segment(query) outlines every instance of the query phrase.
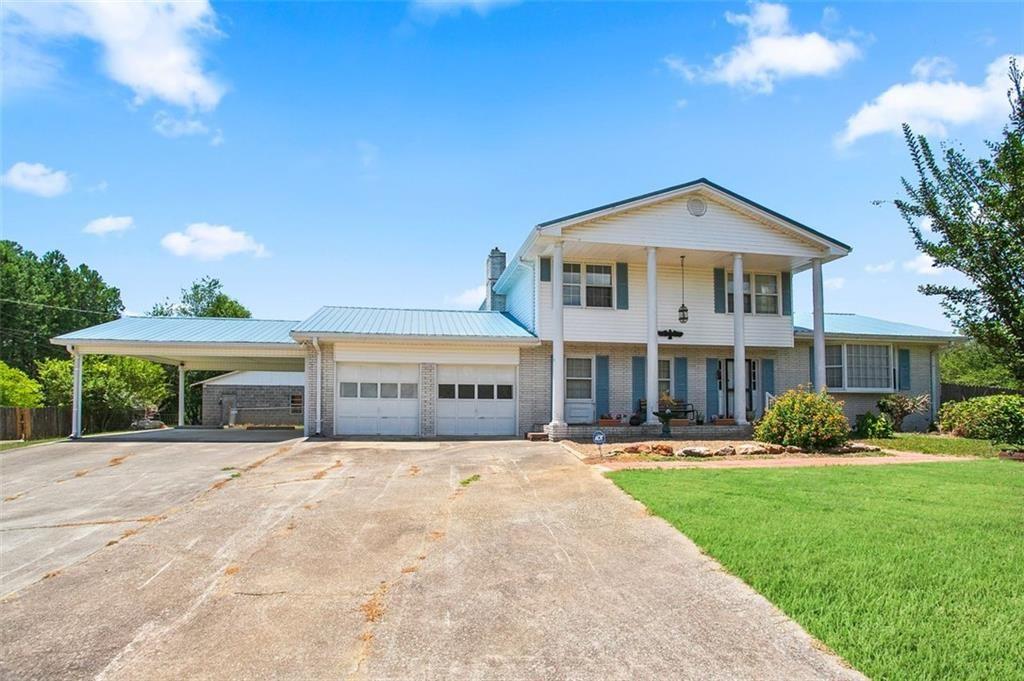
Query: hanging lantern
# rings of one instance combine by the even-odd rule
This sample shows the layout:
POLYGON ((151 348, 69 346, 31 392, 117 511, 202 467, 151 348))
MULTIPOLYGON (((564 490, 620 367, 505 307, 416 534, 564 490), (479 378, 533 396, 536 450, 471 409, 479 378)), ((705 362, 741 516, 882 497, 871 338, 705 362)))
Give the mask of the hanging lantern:
POLYGON ((685 256, 680 256, 681 268, 681 304, 678 310, 678 319, 681 324, 686 324, 688 320, 688 309, 685 303, 685 256))

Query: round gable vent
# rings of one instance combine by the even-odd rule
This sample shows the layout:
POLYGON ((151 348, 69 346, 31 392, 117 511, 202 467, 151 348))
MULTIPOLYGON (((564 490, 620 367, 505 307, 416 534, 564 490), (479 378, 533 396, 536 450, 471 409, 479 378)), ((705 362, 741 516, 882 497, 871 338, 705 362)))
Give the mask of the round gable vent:
POLYGON ((706 202, 701 198, 697 197, 693 197, 687 200, 687 207, 690 214, 696 217, 703 216, 707 210, 706 202))

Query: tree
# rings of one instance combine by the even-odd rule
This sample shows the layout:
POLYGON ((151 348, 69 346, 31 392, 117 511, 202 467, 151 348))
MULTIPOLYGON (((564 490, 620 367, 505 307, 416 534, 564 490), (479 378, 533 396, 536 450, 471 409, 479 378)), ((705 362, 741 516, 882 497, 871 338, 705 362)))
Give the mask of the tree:
POLYGON ((942 382, 975 386, 985 386, 1016 389, 1024 387, 1024 382, 1016 380, 1005 363, 1001 362, 988 348, 973 341, 958 345, 944 352, 940 357, 940 373, 942 382))
POLYGON ((48 252, 41 258, 12 241, 1 240, 0 245, 0 330, 0 361, 35 376, 37 359, 66 357, 66 351, 61 347, 50 344, 49 339, 58 335, 118 318, 124 308, 118 289, 105 283, 99 273, 83 264, 73 269, 60 251, 48 252))
POLYGON ((1012 59, 1009 68, 1011 86, 1008 92, 1011 114, 999 140, 986 143, 990 157, 973 161, 955 147, 943 145, 938 157, 924 136, 915 136, 905 123, 903 131, 917 176, 915 184, 901 177, 906 198, 894 202, 911 230, 917 249, 931 257, 937 266, 959 270, 970 282, 971 286, 925 285, 918 289, 927 296, 940 296, 945 315, 961 330, 989 350, 1020 381, 1024 381, 1024 96, 1021 71, 1012 59), (928 220, 932 235, 925 236, 921 221, 928 220))
POLYGON ((150 312, 152 316, 222 317, 231 318, 251 318, 251 312, 238 301, 223 292, 223 285, 218 279, 207 276, 193 282, 190 287, 181 290, 180 302, 173 302, 168 299, 163 303, 156 303, 150 312))
MULTIPOLYGON (((168 396, 169 392, 163 368, 158 364, 133 357, 88 355, 83 358, 82 406, 88 431, 99 432, 128 426, 135 416, 157 408, 168 396)), ((38 373, 45 404, 52 406, 66 406, 72 403, 72 360, 51 359, 38 362, 38 373)))
POLYGON ((29 377, 25 372, 9 366, 0 360, 0 406, 24 407, 33 408, 42 406, 42 391, 39 383, 29 377))

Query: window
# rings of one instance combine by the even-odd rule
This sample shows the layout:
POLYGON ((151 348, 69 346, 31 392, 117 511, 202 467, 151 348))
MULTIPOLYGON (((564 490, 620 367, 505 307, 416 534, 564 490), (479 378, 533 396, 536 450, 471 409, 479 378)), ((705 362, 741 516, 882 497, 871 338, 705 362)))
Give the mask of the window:
POLYGON ((581 306, 581 266, 578 264, 563 264, 563 305, 581 306))
POLYGON ((400 397, 404 399, 415 399, 418 395, 418 385, 415 383, 402 383, 400 386, 400 397))
POLYGON ((496 386, 497 399, 509 400, 513 398, 513 386, 510 384, 500 384, 496 386))
POLYGON ((398 383, 380 383, 380 398, 395 399, 398 397, 398 383))
POLYGON ((775 275, 754 274, 755 292, 755 310, 757 314, 778 314, 779 310, 778 279, 775 275))
POLYGON ((360 398, 378 398, 378 383, 359 383, 359 393, 360 398))
POLYGON ((475 384, 458 384, 458 399, 475 399, 475 384))
POLYGON ((590 358, 566 358, 566 398, 587 400, 592 399, 592 362, 590 358))
POLYGON ((289 406, 290 414, 301 414, 303 410, 303 393, 292 393, 290 396, 290 402, 289 406))
POLYGON ((843 345, 826 345, 825 354, 826 386, 829 388, 843 388, 843 345))
MULTIPOLYGON (((733 278, 732 272, 727 272, 726 277, 727 303, 727 308, 729 313, 734 313, 734 307, 733 278)), ((744 274, 743 279, 743 285, 744 313, 751 313, 750 286, 750 274, 744 274)))
POLYGON ((340 396, 344 398, 355 398, 358 394, 358 384, 354 382, 342 382, 340 385, 340 396))
POLYGON ((479 384, 477 387, 477 399, 494 399, 495 386, 488 384, 479 384))
POLYGON ((672 395, 671 384, 671 360, 658 359, 658 392, 659 398, 665 394, 672 395))
POLYGON ((612 307, 612 269, 610 265, 586 265, 586 307, 612 307))
POLYGON ((456 386, 453 384, 438 384, 438 399, 455 399, 456 395, 456 386))

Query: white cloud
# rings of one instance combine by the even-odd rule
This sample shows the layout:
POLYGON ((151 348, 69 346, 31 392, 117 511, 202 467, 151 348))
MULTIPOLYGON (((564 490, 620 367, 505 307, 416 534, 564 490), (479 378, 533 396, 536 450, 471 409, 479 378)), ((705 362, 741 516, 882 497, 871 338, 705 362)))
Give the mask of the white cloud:
POLYGON ((414 0, 411 4, 413 13, 419 15, 431 15, 456 14, 460 13, 464 10, 469 10, 483 17, 494 9, 499 7, 517 4, 519 0, 414 0))
MULTIPOLYGON (((1007 73, 1010 55, 1004 55, 989 64, 984 82, 975 85, 949 80, 921 80, 893 85, 872 101, 865 104, 847 120, 846 127, 836 140, 838 146, 845 147, 862 138, 881 133, 901 134, 901 126, 905 121, 919 134, 947 135, 947 126, 999 120, 1006 115, 1009 106, 1006 95, 1009 84, 1007 73)), ((1017 55, 1018 62, 1024 60, 1024 56, 1017 55)), ((922 73, 928 69, 917 69, 922 73)))
POLYGON ((168 0, 148 2, 97 2, 86 0, 67 0, 56 2, 8 1, 3 8, 3 34, 6 54, 15 65, 15 72, 28 76, 22 80, 43 80, 55 70, 54 60, 43 53, 42 46, 48 41, 83 38, 99 44, 102 51, 102 67, 108 77, 132 90, 135 103, 140 104, 153 98, 190 109, 212 109, 217 105, 225 90, 204 68, 201 47, 202 39, 220 35, 215 26, 216 13, 206 0, 179 2, 168 0))
POLYGON ((70 191, 70 178, 65 171, 52 169, 40 163, 17 162, 9 168, 0 179, 3 185, 22 192, 46 198, 51 198, 70 191))
POLYGON ((135 227, 132 216, 109 216, 91 220, 83 230, 83 232, 100 236, 104 236, 111 233, 120 233, 135 227))
POLYGON ((955 70, 955 64, 948 58, 941 56, 925 57, 920 59, 912 66, 911 71, 912 76, 918 80, 936 80, 947 79, 951 77, 955 70))
POLYGON ((444 303, 461 308, 473 309, 477 309, 485 299, 486 295, 486 288, 484 284, 468 289, 454 296, 446 296, 444 303))
POLYGON ((155 114, 154 119, 153 127, 156 132, 165 137, 174 138, 196 135, 205 135, 209 133, 209 130, 205 124, 198 120, 190 117, 182 118, 177 118, 164 111, 160 111, 155 114))
POLYGON ((269 255, 264 245, 258 242, 250 235, 243 231, 235 230, 229 226, 204 223, 194 223, 187 226, 184 232, 170 232, 161 239, 161 245, 176 256, 188 256, 203 260, 219 260, 230 255, 249 253, 256 257, 264 257, 269 255))
POLYGON ((917 225, 920 230, 925 233, 933 233, 933 219, 929 216, 922 216, 918 221, 917 225))
POLYGON ((823 287, 827 289, 833 290, 837 290, 842 289, 845 285, 846 280, 842 277, 835 277, 833 278, 826 278, 823 283, 823 287))
MULTIPOLYGON (((777 81, 798 77, 824 76, 835 72, 860 55, 860 49, 853 43, 844 39, 833 40, 817 32, 797 33, 789 22, 789 8, 782 4, 756 2, 751 4, 749 14, 725 13, 728 22, 745 30, 745 40, 728 52, 715 57, 710 67, 704 68, 689 66, 677 58, 669 57, 664 60, 667 66, 689 80, 699 77, 710 82, 717 82, 766 94, 771 93, 777 81)), ((827 23, 836 19, 835 11, 827 9, 824 18, 827 23)))
POLYGON ((914 258, 903 263, 903 267, 906 271, 921 275, 932 276, 937 276, 943 273, 941 269, 936 266, 934 260, 926 254, 922 253, 914 258))
POLYGON ((891 260, 886 262, 878 264, 869 264, 864 267, 865 271, 870 274, 887 273, 893 271, 896 262, 891 260))

